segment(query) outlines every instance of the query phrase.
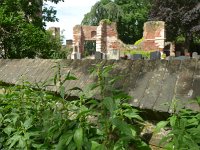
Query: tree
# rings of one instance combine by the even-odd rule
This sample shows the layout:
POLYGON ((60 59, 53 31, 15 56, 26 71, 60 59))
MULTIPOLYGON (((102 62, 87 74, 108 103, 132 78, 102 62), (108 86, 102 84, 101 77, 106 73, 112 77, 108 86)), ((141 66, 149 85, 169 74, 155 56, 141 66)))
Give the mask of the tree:
POLYGON ((119 37, 122 41, 129 44, 133 44, 136 41, 142 37, 143 30, 143 26, 144 22, 146 22, 148 18, 148 14, 151 6, 151 0, 113 0, 115 1, 107 0, 102 0, 98 2, 92 7, 90 12, 86 14, 82 22, 82 24, 87 25, 98 25, 101 19, 108 19, 112 21, 117 22, 119 37))
POLYGON ((93 6, 92 7, 90 12, 86 14, 85 15, 83 21, 82 19, 82 24, 85 25, 95 25, 95 26, 99 25, 99 22, 104 19, 108 19, 112 21, 117 21, 120 16, 122 16, 122 9, 114 2, 110 0, 100 0, 93 6))
MULTIPOLYGON (((50 58, 52 54, 61 49, 61 44, 58 39, 53 38, 44 28, 45 24, 44 21, 56 21, 57 19, 55 15, 56 11, 52 8, 45 8, 42 12, 42 4, 43 4, 42 0, 31 0, 27 1, 21 0, 0 0, 0 41, 1 57, 6 58, 23 58, 27 57, 30 58, 39 57, 46 58, 50 58)), ((50 0, 53 2, 57 3, 62 0, 50 0)))
POLYGON ((124 42, 128 44, 131 44, 143 37, 143 27, 144 23, 148 20, 148 16, 151 6, 151 0, 115 0, 115 3, 119 5, 123 11, 124 15, 120 17, 119 21, 117 23, 118 27, 118 31, 120 39, 124 42))
POLYGON ((171 41, 176 41, 177 37, 183 36, 185 40, 185 52, 186 52, 191 49, 192 44, 194 43, 194 38, 199 37, 200 29, 200 5, 199 0, 170 0, 164 1, 158 0, 154 0, 153 5, 151 12, 150 19, 153 20, 162 20, 166 22, 167 39, 171 41))

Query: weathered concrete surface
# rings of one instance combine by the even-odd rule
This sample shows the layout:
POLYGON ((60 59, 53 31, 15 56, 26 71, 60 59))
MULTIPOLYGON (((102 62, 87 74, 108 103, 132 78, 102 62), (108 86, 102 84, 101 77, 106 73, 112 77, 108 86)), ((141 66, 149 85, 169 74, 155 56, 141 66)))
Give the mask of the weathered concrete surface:
MULTIPOLYGON (((90 74, 89 69, 95 66, 95 64, 103 63, 105 65, 114 64, 115 68, 112 72, 113 76, 117 76, 122 75, 124 78, 116 83, 116 87, 122 89, 134 98, 130 102, 133 106, 141 108, 155 111, 166 112, 173 112, 173 100, 178 99, 180 104, 179 107, 191 108, 194 110, 200 111, 200 108, 197 103, 192 103, 192 99, 200 96, 200 60, 196 60, 194 59, 182 61, 178 60, 167 61, 155 60, 148 60, 150 61, 140 60, 136 61, 126 60, 111 61, 107 60, 56 60, 34 59, 23 59, 19 60, 15 59, 11 60, 5 59, 0 59, 0 80, 7 83, 16 84, 21 84, 23 80, 28 81, 31 83, 39 82, 43 82, 54 77, 57 69, 52 67, 56 65, 56 62, 60 63, 62 67, 61 72, 62 76, 70 71, 75 74, 78 80, 72 81, 67 81, 64 85, 66 88, 66 90, 70 89, 76 86, 82 88, 87 87, 85 86, 95 81, 95 77, 90 74)), ((55 91, 58 89, 54 86, 46 86, 47 90, 55 91)), ((50 82, 53 84, 53 81, 50 82)))

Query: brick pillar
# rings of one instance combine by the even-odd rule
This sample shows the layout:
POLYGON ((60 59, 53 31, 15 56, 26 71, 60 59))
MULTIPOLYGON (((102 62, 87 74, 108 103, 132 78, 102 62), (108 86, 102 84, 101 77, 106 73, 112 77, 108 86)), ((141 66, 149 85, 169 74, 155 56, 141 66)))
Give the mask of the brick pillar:
POLYGON ((104 21, 101 21, 98 27, 97 28, 96 48, 96 52, 99 52, 103 53, 104 56, 102 57, 106 56, 107 59, 117 59, 117 61, 120 57, 120 50, 122 49, 123 45, 123 43, 118 39, 118 35, 116 27, 116 23, 112 23, 104 21))
POLYGON ((173 42, 171 42, 170 47, 170 56, 175 56, 175 43, 173 42))
POLYGON ((116 27, 116 23, 112 22, 114 23, 108 24, 106 26, 107 35, 106 33, 107 39, 107 49, 108 59, 113 59, 118 60, 120 57, 120 42, 118 38, 118 33, 116 27))
POLYGON ((144 40, 142 45, 142 49, 145 50, 149 51, 150 50, 162 50, 164 48, 165 44, 165 22, 161 21, 149 21, 144 24, 144 29, 143 36, 144 40))
POLYGON ((73 53, 72 51, 71 59, 81 59, 81 54, 83 53, 84 49, 84 36, 82 31, 82 27, 80 25, 76 25, 73 29, 73 53))
POLYGON ((97 28, 96 46, 96 52, 101 52, 103 56, 104 59, 106 56, 107 51, 106 46, 107 42, 105 41, 107 40, 106 33, 106 23, 101 21, 98 27, 97 28))
POLYGON ((53 36, 57 38, 60 38, 60 28, 58 27, 51 27, 47 30, 51 31, 53 36))
POLYGON ((96 41, 96 52, 101 52, 102 50, 102 45, 101 47, 102 40, 101 42, 102 38, 102 27, 100 24, 97 28, 97 32, 96 41))

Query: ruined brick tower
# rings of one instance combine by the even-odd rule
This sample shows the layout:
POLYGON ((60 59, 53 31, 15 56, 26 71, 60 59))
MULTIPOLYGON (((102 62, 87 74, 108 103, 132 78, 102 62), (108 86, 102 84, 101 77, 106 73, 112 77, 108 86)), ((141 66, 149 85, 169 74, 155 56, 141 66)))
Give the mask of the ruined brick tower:
POLYGON ((142 49, 145 50, 162 50, 164 48, 165 44, 166 35, 165 34, 165 22, 161 21, 149 21, 144 24, 144 28, 143 37, 144 39, 142 45, 142 49))
POLYGON ((96 41, 96 52, 98 52, 102 54, 103 58, 112 59, 119 59, 119 55, 120 51, 123 47, 123 42, 122 42, 118 39, 118 35, 116 27, 116 23, 109 23, 105 21, 101 21, 99 25, 100 26, 86 26, 76 25, 73 29, 73 52, 71 56, 72 59, 81 59, 81 55, 83 54, 84 50, 84 41, 89 41, 91 40, 96 41))

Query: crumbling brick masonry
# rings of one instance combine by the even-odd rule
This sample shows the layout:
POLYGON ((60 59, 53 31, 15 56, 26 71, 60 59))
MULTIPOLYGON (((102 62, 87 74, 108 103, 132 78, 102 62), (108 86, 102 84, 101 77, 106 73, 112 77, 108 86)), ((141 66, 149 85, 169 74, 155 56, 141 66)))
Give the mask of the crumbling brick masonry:
POLYGON ((122 50, 124 46, 123 42, 122 42, 118 39, 118 35, 116 27, 116 23, 108 23, 105 21, 101 21, 99 25, 100 26, 86 26, 76 25, 73 29, 73 48, 72 59, 81 59, 81 54, 83 54, 84 50, 84 41, 95 40, 96 42, 96 52, 100 52, 108 59, 119 59, 120 55, 119 54, 120 50, 122 50))

